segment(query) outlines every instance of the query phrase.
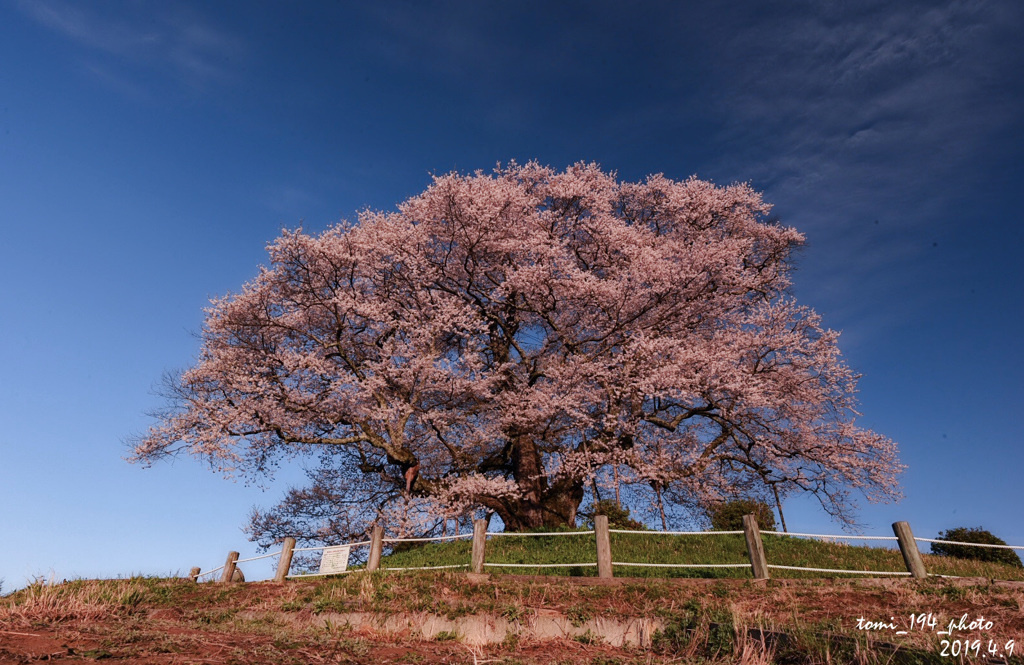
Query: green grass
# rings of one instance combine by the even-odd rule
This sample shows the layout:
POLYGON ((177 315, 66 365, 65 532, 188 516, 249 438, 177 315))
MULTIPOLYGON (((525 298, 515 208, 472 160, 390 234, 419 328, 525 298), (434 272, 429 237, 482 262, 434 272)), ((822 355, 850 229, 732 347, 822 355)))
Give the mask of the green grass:
MULTIPOLYGON (((745 543, 742 535, 665 536, 651 532, 631 534, 611 533, 612 560, 619 562, 686 564, 749 564, 745 543)), ((906 568, 899 550, 880 547, 858 546, 792 537, 763 535, 768 564, 827 569, 904 572, 906 568)), ((487 539, 486 563, 551 564, 589 563, 597 560, 593 534, 581 533, 577 535, 530 537, 502 536, 487 539)), ((467 540, 410 547, 382 558, 382 568, 409 568, 469 564, 472 544, 467 540)), ((993 579, 1024 581, 1024 569, 999 564, 926 555, 924 557, 928 572, 934 574, 993 579)), ((625 577, 751 578, 750 568, 663 568, 615 566, 614 575, 625 577)), ((484 572, 507 574, 536 574, 562 576, 597 576, 595 566, 580 566, 545 568, 487 565, 484 572)), ((775 578, 865 577, 863 575, 794 571, 772 568, 769 573, 775 578)))
POLYGON ((727 578, 750 578, 749 559, 747 555, 744 537, 739 535, 662 536, 652 532, 640 534, 611 534, 612 560, 619 562, 689 564, 746 564, 745 568, 664 568, 621 566, 614 567, 614 572, 617 576, 644 577, 727 578))
POLYGON ((932 574, 966 577, 981 577, 989 579, 1024 581, 1024 568, 998 563, 970 560, 944 556, 924 554, 923 557, 927 571, 932 574))
MULTIPOLYGON (((907 572, 900 550, 884 547, 858 546, 792 537, 763 535, 766 557, 769 565, 780 565, 838 570, 855 570, 885 572, 907 572)), ((769 569, 773 577, 802 579, 827 576, 832 577, 883 577, 879 575, 840 574, 776 569, 769 569)))

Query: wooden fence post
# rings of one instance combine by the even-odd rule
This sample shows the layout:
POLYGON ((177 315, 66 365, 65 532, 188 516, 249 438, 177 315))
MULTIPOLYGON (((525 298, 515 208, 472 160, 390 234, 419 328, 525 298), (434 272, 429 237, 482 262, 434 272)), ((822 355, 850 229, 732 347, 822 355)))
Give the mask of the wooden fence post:
POLYGON ((613 578, 612 561, 610 543, 609 525, 607 515, 596 515, 594 519, 598 572, 598 578, 613 578))
POLYGON ((753 514, 743 515, 743 527, 748 553, 751 563, 752 572, 755 579, 769 579, 769 575, 763 543, 756 518, 753 514))
POLYGON ((283 548, 280 556, 275 578, 275 582, 284 582, 290 570, 292 560, 296 541, 293 537, 286 537, 283 542, 283 548))
POLYGON ((479 574, 483 573, 485 559, 486 539, 487 521, 482 519, 474 520, 474 527, 472 545, 471 568, 471 572, 479 574))
POLYGON ((927 573, 920 553, 908 522, 904 521, 900 521, 892 524, 893 530, 897 538, 900 549, 906 566, 912 577, 916 579, 922 579, 927 577, 927 573))
POLYGON ((382 553, 383 539, 383 528, 380 526, 375 526, 372 531, 370 549, 366 570, 369 571, 374 571, 378 569, 380 565, 380 561, 382 553))
POLYGON ((239 553, 235 551, 230 551, 227 557, 221 580, 222 583, 229 583, 233 581, 235 570, 236 572, 236 562, 239 557, 239 553))
POLYGON ((198 582, 198 578, 201 571, 201 567, 192 567, 189 574, 189 578, 194 582, 198 582))

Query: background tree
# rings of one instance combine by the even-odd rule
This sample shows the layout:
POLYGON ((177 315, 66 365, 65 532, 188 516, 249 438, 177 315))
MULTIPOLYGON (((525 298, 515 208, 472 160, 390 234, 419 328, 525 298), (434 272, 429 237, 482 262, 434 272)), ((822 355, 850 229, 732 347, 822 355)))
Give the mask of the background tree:
POLYGON ((595 501, 587 511, 581 511, 580 515, 588 528, 594 528, 594 518, 599 515, 605 515, 608 519, 608 523, 611 528, 634 530, 646 530, 646 525, 632 518, 629 509, 624 507, 614 500, 607 499, 595 501))
MULTIPOLYGON (((1016 567, 1024 567, 1019 556, 1013 549, 977 547, 936 542, 931 544, 931 554, 959 558, 1002 563, 1016 567)), ((974 543, 1006 546, 1006 542, 982 527, 958 527, 939 533, 937 540, 967 543, 974 543)))
POLYGON ((134 441, 134 459, 148 461, 182 450, 203 457, 227 473, 267 473, 280 459, 326 451, 328 474, 312 475, 334 495, 352 502, 361 518, 426 529, 431 521, 482 509, 496 513, 510 530, 573 524, 590 482, 613 468, 636 501, 664 504, 685 496, 719 500, 771 477, 781 492, 811 491, 831 514, 846 521, 852 515, 851 490, 875 500, 893 497, 898 464, 894 442, 854 425, 856 377, 840 359, 835 332, 821 328, 819 316, 787 295, 791 254, 804 238, 793 229, 764 221, 770 207, 747 185, 720 187, 693 178, 678 183, 657 174, 640 183, 621 183, 594 164, 577 164, 560 173, 533 163, 469 175, 447 174, 391 213, 363 212, 357 224, 340 224, 316 236, 289 230, 269 246, 271 264, 238 293, 212 301, 202 332, 203 345, 197 364, 170 383, 170 407, 155 427, 134 441))
POLYGON ((711 523, 712 529, 722 531, 743 530, 743 515, 753 514, 757 520, 760 530, 773 531, 776 527, 774 515, 771 507, 765 502, 747 499, 738 499, 717 504, 708 509, 708 517, 711 523))

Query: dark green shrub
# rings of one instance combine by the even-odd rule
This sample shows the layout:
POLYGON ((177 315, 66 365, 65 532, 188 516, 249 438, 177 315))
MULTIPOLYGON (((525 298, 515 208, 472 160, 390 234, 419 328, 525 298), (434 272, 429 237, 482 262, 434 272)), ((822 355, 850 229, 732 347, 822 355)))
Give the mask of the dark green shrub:
POLYGON ((609 527, 613 528, 631 530, 645 530, 646 526, 642 523, 631 518, 629 509, 621 506, 613 500, 603 500, 594 503, 591 510, 586 512, 581 512, 588 525, 592 527, 595 515, 604 515, 608 517, 609 527))
MULTIPOLYGON (((967 545, 960 545, 937 543, 931 543, 931 554, 958 558, 1000 563, 1018 567, 1024 567, 1020 558, 1014 550, 997 548, 975 547, 967 545)), ((973 528, 960 527, 940 532, 937 539, 942 540, 995 545, 1006 545, 1007 543, 981 527, 973 528)))
POLYGON ((711 521, 713 530, 728 531, 743 530, 743 516, 747 514, 754 514, 761 530, 775 531, 776 527, 775 518, 772 508, 765 503, 758 501, 745 499, 725 502, 711 507, 708 511, 708 515, 711 521))

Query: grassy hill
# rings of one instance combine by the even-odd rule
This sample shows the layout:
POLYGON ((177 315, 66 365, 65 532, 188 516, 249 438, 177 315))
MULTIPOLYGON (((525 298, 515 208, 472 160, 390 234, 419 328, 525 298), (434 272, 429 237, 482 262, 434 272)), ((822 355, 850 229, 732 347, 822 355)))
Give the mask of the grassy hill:
MULTIPOLYGON (((967 575, 971 579, 777 579, 755 582, 744 569, 676 569, 669 573, 706 578, 624 577, 609 581, 593 578, 591 567, 552 569, 562 576, 472 575, 454 571, 353 573, 338 577, 294 580, 286 583, 197 584, 181 579, 80 580, 56 584, 36 584, 0 598, 0 663, 61 659, 72 663, 105 660, 136 663, 455 663, 632 665, 662 663, 907 663, 1002 662, 1010 646, 1017 650, 1012 662, 1024 663, 1024 582, 993 582, 989 577, 1009 577, 1019 572, 968 562, 947 562, 928 557, 928 566, 967 575), (965 628, 945 637, 939 633, 966 615, 965 628), (925 617, 917 627, 910 627, 910 616, 925 617), (967 623, 984 616, 981 626, 968 629, 967 623)), ((649 536, 614 534, 613 551, 615 561, 744 562, 742 541, 724 535, 713 548, 708 537, 659 538, 655 548, 649 536)), ((817 567, 901 570, 898 552, 767 537, 768 561, 817 567)), ((487 544, 489 561, 575 563, 591 559, 592 535, 493 539, 487 544)), ((384 566, 447 565, 469 561, 469 542, 413 547, 384 558, 384 566)), ((634 569, 643 576, 656 570, 634 569)))

